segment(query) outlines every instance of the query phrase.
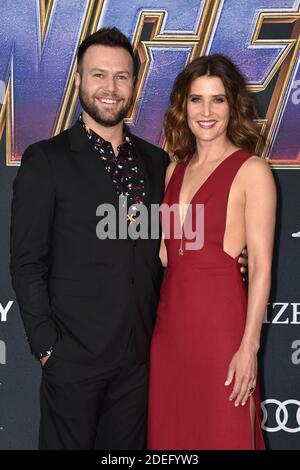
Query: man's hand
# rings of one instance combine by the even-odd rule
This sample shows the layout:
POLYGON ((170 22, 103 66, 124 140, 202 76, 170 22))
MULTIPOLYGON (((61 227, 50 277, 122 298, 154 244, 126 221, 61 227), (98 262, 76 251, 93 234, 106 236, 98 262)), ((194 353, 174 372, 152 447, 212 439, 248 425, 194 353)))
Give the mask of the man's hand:
POLYGON ((239 264, 241 265, 240 268, 241 273, 247 276, 248 270, 248 255, 247 248, 244 248, 242 251, 240 256, 238 260, 239 264))
POLYGON ((50 356, 47 356, 43 357, 41 360, 40 358, 40 362, 42 366, 43 368, 44 366, 48 360, 50 356))

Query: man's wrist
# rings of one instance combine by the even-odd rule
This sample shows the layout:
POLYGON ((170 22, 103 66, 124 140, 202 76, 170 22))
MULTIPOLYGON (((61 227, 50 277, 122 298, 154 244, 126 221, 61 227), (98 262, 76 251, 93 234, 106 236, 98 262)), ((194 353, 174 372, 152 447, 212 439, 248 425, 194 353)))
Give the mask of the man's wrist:
POLYGON ((51 356, 53 349, 52 345, 48 350, 46 350, 35 353, 35 357, 39 360, 44 359, 42 358, 47 357, 51 356))

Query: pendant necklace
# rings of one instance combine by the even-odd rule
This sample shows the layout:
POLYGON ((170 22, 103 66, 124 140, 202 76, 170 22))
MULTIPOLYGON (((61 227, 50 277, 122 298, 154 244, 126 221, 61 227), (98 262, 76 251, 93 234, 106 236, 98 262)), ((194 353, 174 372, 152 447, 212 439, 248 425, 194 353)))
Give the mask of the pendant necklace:
MULTIPOLYGON (((180 248, 178 250, 178 254, 179 256, 183 256, 184 252, 183 247, 183 229, 184 221, 183 224, 181 226, 181 233, 180 244, 180 248)), ((181 216, 183 215, 181 209, 181 205, 179 209, 180 211, 180 225, 181 223, 181 216)))
MULTIPOLYGON (((184 221, 183 224, 181 226, 181 231, 180 246, 178 250, 178 254, 179 256, 183 256, 184 255, 183 242, 183 231, 184 221)), ((228 150, 230 146, 226 147, 224 152, 222 153, 219 164, 218 164, 214 169, 208 176, 204 182, 201 186, 202 187, 203 185, 206 181, 216 169, 223 160, 223 158, 228 150)), ((181 223, 182 209, 180 204, 180 223, 181 223)), ((199 190, 200 188, 198 188, 198 192, 199 190)))

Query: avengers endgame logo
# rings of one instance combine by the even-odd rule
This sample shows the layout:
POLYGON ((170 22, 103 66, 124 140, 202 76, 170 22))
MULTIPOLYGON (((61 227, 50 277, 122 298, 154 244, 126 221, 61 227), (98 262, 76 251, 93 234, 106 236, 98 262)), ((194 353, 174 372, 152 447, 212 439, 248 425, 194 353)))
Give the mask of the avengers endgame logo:
POLYGON ((181 69, 194 58, 204 54, 221 53, 231 57, 246 76, 250 91, 259 97, 264 93, 269 99, 262 105, 260 124, 262 133, 268 139, 262 154, 275 166, 292 168, 300 165, 299 143, 300 97, 299 36, 300 0, 79 0, 0 0, 0 138, 5 138, 6 165, 18 165, 23 151, 30 143, 55 135, 71 125, 80 111, 74 85, 74 75, 76 68, 76 49, 84 38, 101 27, 115 25, 129 37, 139 58, 140 67, 134 102, 128 117, 128 123, 134 133, 158 145, 163 145, 162 123, 173 81, 181 69))

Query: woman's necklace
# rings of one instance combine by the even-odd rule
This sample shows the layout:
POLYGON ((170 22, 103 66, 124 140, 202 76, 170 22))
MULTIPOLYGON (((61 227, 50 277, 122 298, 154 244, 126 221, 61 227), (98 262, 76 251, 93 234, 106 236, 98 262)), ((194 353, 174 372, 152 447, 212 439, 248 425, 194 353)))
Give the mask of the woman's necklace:
MULTIPOLYGON (((183 233, 184 225, 185 221, 183 217, 184 216, 184 212, 181 204, 179 208, 180 212, 181 234, 180 241, 180 246, 178 250, 178 254, 179 256, 183 256, 184 255, 183 242, 183 233)), ((195 193, 192 199, 190 200, 192 201, 194 197, 209 177, 214 173, 217 168, 222 162, 225 155, 229 148, 230 148, 231 144, 227 147, 226 147, 220 158, 220 160, 218 164, 214 169, 207 177, 195 193)))
POLYGON ((178 252, 179 256, 183 256, 184 252, 183 247, 183 229, 184 221, 182 224, 183 218, 183 211, 181 206, 179 207, 180 213, 180 218, 181 230, 180 247, 178 250, 178 252))

